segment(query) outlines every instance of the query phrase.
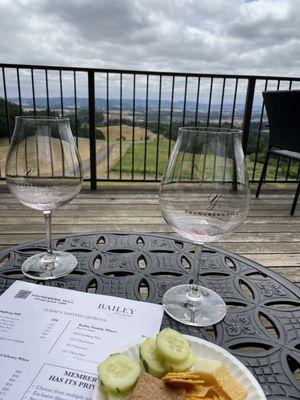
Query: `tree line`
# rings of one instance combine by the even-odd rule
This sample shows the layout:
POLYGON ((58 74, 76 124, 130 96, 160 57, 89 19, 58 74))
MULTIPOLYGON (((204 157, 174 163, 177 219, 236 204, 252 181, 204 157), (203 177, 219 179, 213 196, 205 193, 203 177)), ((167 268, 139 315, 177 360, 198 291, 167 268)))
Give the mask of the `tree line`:
MULTIPOLYGON (((56 111, 50 110, 49 113, 45 110, 35 110, 35 114, 33 110, 27 111, 29 110, 20 109, 19 105, 8 101, 6 106, 5 100, 2 98, 0 98, 0 139, 9 137, 9 130, 13 132, 15 121, 15 117, 20 115, 25 116, 48 117, 47 116, 54 117, 58 117, 61 115, 56 111), (7 113, 6 108, 8 111, 8 119, 7 117, 7 113)), ((70 119, 70 123, 73 134, 79 136, 77 137, 89 138, 89 134, 88 113, 86 109, 82 109, 77 111, 77 120, 75 114, 66 115, 70 119)), ((102 112, 97 112, 96 117, 96 124, 100 124, 104 121, 104 116, 102 112)), ((101 130, 97 129, 96 134, 96 139, 104 139, 105 137, 101 130)))

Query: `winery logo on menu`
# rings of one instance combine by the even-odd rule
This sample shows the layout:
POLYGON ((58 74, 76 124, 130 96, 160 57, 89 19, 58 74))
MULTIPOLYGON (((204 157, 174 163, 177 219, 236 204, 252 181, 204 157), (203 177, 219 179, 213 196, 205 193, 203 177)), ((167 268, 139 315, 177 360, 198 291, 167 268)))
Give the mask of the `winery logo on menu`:
POLYGON ((128 307, 117 305, 113 305, 101 303, 98 306, 99 309, 103 311, 115 314, 126 316, 132 316, 135 312, 136 310, 130 307, 128 307))

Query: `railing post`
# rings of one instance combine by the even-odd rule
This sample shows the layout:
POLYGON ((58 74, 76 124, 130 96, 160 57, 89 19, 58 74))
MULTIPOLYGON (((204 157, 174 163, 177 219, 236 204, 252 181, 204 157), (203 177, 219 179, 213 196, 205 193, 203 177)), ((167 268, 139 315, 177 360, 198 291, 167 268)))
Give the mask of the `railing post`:
POLYGON ((7 133, 8 131, 9 143, 11 139, 11 130, 9 116, 9 112, 7 94, 6 85, 5 70, 3 66, 2 68, 2 73, 3 87, 4 95, 5 107, 6 123, 7 133))
POLYGON ((251 120, 253 104, 254 95, 255 91, 255 85, 256 81, 255 78, 249 78, 248 83, 246 97, 244 113, 243 121, 242 134, 242 143, 244 154, 246 154, 248 143, 249 135, 251 120))
POLYGON ((89 127, 90 149, 90 172, 91 186, 91 190, 97 190, 97 173, 96 168, 97 170, 96 159, 96 133, 95 98, 95 80, 94 71, 88 71, 88 94, 89 116, 89 127))

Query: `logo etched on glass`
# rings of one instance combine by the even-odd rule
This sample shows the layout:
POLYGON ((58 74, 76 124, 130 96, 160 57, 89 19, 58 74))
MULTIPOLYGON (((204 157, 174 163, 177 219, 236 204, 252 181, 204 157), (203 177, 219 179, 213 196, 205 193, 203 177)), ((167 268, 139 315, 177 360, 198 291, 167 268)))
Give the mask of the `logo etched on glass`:
POLYGON ((206 209, 210 210, 214 209, 214 208, 217 204, 220 199, 222 198, 222 194, 211 194, 208 198, 210 204, 208 208, 206 209))
POLYGON ((221 194, 211 194, 207 199, 209 203, 210 204, 206 207, 206 211, 190 210, 185 209, 184 212, 190 215, 207 217, 223 217, 238 216, 242 214, 240 212, 225 210, 220 210, 216 211, 215 208, 223 197, 223 195, 221 194))

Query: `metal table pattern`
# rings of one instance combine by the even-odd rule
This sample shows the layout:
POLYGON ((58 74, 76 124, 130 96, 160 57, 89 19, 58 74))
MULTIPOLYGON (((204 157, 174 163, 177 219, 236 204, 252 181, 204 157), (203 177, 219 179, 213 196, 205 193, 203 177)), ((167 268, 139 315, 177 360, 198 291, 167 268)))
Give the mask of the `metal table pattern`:
MULTIPOLYGON (((162 326, 169 326, 183 333, 203 338, 219 345, 231 352, 251 370, 261 385, 268 399, 279 400, 288 399, 300 399, 300 384, 298 374, 300 367, 300 289, 282 277, 253 262, 228 252, 219 250, 211 246, 206 246, 203 255, 200 273, 200 283, 214 290, 222 296, 228 307, 228 312, 224 320, 213 327, 199 328, 185 326, 164 315, 162 326)), ((42 284, 82 291, 87 291, 137 300, 159 303, 165 291, 173 285, 190 282, 196 277, 193 265, 193 243, 181 239, 147 234, 117 233, 70 234, 53 240, 54 248, 70 252, 78 258, 78 265, 74 272, 63 278, 53 281, 39 282, 42 284)), ((33 282, 22 275, 20 267, 27 257, 46 248, 46 241, 37 241, 16 246, 0 253, 0 293, 4 292, 17 278, 33 282)))

